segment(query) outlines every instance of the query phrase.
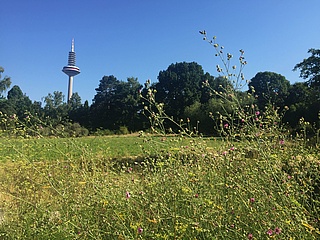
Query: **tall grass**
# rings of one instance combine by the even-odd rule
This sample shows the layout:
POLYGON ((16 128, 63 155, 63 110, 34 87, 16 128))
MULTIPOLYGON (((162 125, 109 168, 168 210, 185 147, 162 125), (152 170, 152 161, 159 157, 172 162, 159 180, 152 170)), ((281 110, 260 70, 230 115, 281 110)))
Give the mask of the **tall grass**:
POLYGON ((259 155, 255 158, 247 154, 246 146, 240 144, 230 148, 223 144, 219 149, 206 148, 206 141, 196 139, 152 158, 145 158, 140 161, 121 165, 124 167, 115 169, 110 161, 90 160, 92 156, 83 152, 81 158, 70 161, 53 161, 29 162, 25 160, 14 162, 7 162, 1 169, 1 207, 6 215, 0 226, 1 236, 6 239, 159 239, 241 239, 247 238, 262 239, 269 237, 268 233, 279 239, 316 239, 318 235, 318 203, 312 203, 309 195, 314 194, 313 188, 316 174, 319 169, 319 153, 299 149, 286 143, 275 146, 276 150, 267 158, 259 155))

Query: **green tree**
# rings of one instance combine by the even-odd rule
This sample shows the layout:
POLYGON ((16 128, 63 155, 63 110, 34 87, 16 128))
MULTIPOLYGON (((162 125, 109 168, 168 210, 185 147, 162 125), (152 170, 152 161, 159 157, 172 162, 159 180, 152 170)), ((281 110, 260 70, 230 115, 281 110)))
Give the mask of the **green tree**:
POLYGON ((3 98, 2 94, 9 88, 11 84, 11 80, 10 77, 5 76, 2 80, 1 74, 4 72, 4 68, 0 66, 0 97, 3 98))
POLYGON ((78 109, 82 107, 81 98, 77 92, 73 93, 68 103, 69 105, 70 110, 74 110, 78 109))
POLYGON ((112 75, 109 76, 105 76, 100 80, 99 87, 95 89, 97 93, 94 97, 93 102, 90 109, 91 121, 93 125, 93 129, 94 128, 115 129, 113 116, 112 112, 114 107, 114 97, 116 96, 117 86, 121 83, 117 78, 112 75))
POLYGON ((279 74, 273 72, 269 72, 260 72, 255 75, 251 80, 249 84, 249 92, 257 97, 258 105, 260 109, 263 109, 267 104, 271 104, 279 107, 283 107, 286 99, 289 93, 290 82, 283 76, 279 74))
POLYGON ((19 86, 15 85, 16 86, 13 86, 11 90, 8 91, 7 98, 9 100, 12 102, 15 102, 19 100, 24 96, 22 91, 19 86))
POLYGON ((314 116, 314 112, 311 106, 313 96, 311 88, 307 86, 307 84, 300 82, 299 82, 290 86, 289 93, 288 98, 287 96, 286 104, 289 108, 289 109, 285 116, 284 120, 289 123, 292 128, 295 128, 298 124, 300 119, 303 117, 308 121, 315 120, 313 114, 314 116))
POLYGON ((75 93, 74 93, 68 103, 68 106, 69 112, 68 112, 70 120, 74 122, 74 123, 78 123, 82 126, 88 128, 90 128, 90 123, 89 119, 90 117, 90 112, 88 100, 87 102, 86 100, 84 104, 81 103, 81 98, 77 92, 75 93))
POLYGON ((50 121, 47 123, 55 125, 63 122, 67 122, 68 120, 68 106, 64 101, 64 96, 62 92, 58 91, 54 91, 53 94, 49 93, 44 99, 45 106, 44 107, 44 113, 46 117, 49 117, 50 121))
POLYGON ((177 118, 181 118, 183 114, 186 107, 192 105, 197 102, 206 101, 209 99, 208 95, 204 95, 209 93, 203 87, 203 82, 207 80, 212 80, 212 77, 207 73, 205 74, 202 68, 203 67, 195 62, 188 63, 184 62, 172 64, 165 70, 159 72, 158 81, 155 85, 157 92, 156 96, 158 102, 164 103, 166 113, 170 116, 177 118))
POLYGON ((15 85, 8 91, 7 98, 8 103, 10 104, 19 118, 21 118, 25 117, 26 112, 33 112, 34 108, 33 107, 32 101, 29 98, 29 97, 24 94, 23 93, 19 86, 15 85))
POLYGON ((314 49, 312 48, 308 50, 308 53, 311 53, 311 56, 299 63, 295 65, 293 71, 300 70, 300 77, 304 79, 307 79, 307 84, 312 87, 315 86, 320 86, 320 49, 314 49))
POLYGON ((299 82, 294 84, 290 88, 290 93, 287 100, 286 105, 289 105, 289 110, 285 116, 285 120, 289 123, 292 128, 296 128, 299 124, 299 120, 303 117, 306 121, 312 123, 312 124, 317 123, 319 124, 319 119, 318 115, 320 111, 320 105, 319 92, 317 88, 311 87, 305 83, 299 82))
POLYGON ((100 81, 99 86, 100 87, 96 88, 97 93, 94 97, 90 112, 91 116, 91 121, 94 128, 102 128, 112 130, 118 130, 122 126, 126 126, 130 128, 130 130, 134 131, 138 128, 137 124, 139 117, 139 110, 141 107, 139 103, 138 95, 139 91, 142 87, 138 82, 137 78, 128 78, 126 82, 118 80, 117 78, 111 75, 112 76, 104 76, 100 81))
POLYGON ((312 123, 316 123, 320 125, 319 121, 318 114, 320 114, 320 49, 315 49, 311 48, 313 49, 309 49, 308 53, 311 53, 311 56, 299 63, 295 66, 293 70, 295 71, 299 69, 300 71, 300 77, 306 80, 305 84, 308 88, 308 96, 307 103, 300 102, 301 107, 302 109, 305 104, 308 108, 310 110, 304 113, 304 118, 312 123))

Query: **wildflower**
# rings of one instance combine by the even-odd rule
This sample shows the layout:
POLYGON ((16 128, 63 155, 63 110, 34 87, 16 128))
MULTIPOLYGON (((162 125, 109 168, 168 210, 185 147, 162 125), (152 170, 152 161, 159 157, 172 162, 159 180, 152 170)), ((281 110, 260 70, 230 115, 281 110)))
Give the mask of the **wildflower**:
POLYGON ((255 198, 251 197, 253 198, 250 198, 250 202, 253 203, 255 202, 255 198))
POLYGON ((260 115, 260 112, 258 111, 256 111, 255 115, 258 116, 260 115))
POLYGON ((273 230, 271 229, 270 228, 267 232, 267 233, 270 237, 273 233, 273 230))
POLYGON ((283 139, 279 141, 279 144, 282 145, 285 143, 283 139))
POLYGON ((226 122, 224 125, 224 128, 228 128, 229 126, 228 122, 227 124, 226 122))
POLYGON ((129 199, 131 196, 129 192, 127 190, 126 195, 126 199, 129 199))
POLYGON ((143 229, 139 227, 137 231, 138 231, 138 234, 142 234, 143 230, 143 229))
POLYGON ((218 65, 216 65, 217 70, 218 72, 222 72, 222 68, 218 65))
POLYGON ((248 239, 251 240, 253 239, 253 234, 251 233, 248 234, 248 239))
POLYGON ((235 150, 235 147, 231 147, 230 150, 231 151, 235 150))
POLYGON ((221 153, 223 154, 221 155, 226 155, 227 153, 227 151, 225 151, 221 153))
POLYGON ((196 195, 195 193, 195 198, 198 198, 199 196, 198 192, 196 195))
POLYGON ((276 227, 274 231, 276 234, 280 234, 281 233, 281 229, 277 227, 276 227))

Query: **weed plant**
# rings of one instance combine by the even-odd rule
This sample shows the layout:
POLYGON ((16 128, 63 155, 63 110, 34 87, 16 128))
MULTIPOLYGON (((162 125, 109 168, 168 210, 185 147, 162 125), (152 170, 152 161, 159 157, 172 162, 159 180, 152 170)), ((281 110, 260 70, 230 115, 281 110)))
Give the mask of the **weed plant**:
MULTIPOLYGON (((43 138, 34 125, 24 125, 17 120, 16 126, 21 123, 20 133, 33 131, 33 138, 21 140, 6 138, 7 142, 12 144, 11 150, 6 153, 7 161, 2 163, 0 170, 0 238, 7 239, 270 239, 318 239, 320 235, 319 228, 319 185, 320 155, 316 147, 308 147, 303 134, 293 139, 283 126, 281 119, 282 113, 271 105, 261 110, 255 105, 253 96, 248 95, 245 101, 239 97, 238 89, 246 80, 241 72, 246 63, 244 59, 244 51, 240 51, 240 73, 235 73, 236 67, 231 64, 232 54, 224 54, 224 50, 215 40, 208 40, 205 31, 200 31, 204 38, 209 41, 222 61, 224 67, 217 66, 217 71, 225 77, 232 85, 221 86, 224 91, 212 93, 218 96, 223 106, 230 106, 223 112, 209 114, 217 125, 221 137, 217 140, 201 137, 197 131, 189 127, 187 120, 176 122, 165 114, 162 103, 155 102, 155 91, 149 87, 145 99, 145 114, 150 118, 152 134, 141 132, 136 145, 143 153, 137 158, 128 159, 117 164, 111 156, 118 146, 110 148, 106 142, 94 148, 83 140, 56 138, 57 143, 52 143, 51 139, 43 138), (40 150, 34 137, 38 137, 46 147, 52 149, 53 158, 44 158, 34 153, 33 148, 40 150), (176 134, 166 125, 168 121, 179 130, 176 134)), ((211 88, 205 81, 203 86, 211 88)))

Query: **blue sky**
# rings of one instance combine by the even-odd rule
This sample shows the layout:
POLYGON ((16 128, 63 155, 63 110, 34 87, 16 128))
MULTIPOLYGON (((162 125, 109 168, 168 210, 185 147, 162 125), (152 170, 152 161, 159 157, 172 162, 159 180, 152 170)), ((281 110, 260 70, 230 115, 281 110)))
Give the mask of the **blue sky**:
POLYGON ((129 77, 137 77, 142 84, 148 79, 156 83, 159 71, 166 70, 171 63, 195 61, 203 67, 204 71, 217 76, 215 65, 220 63, 214 55, 214 49, 207 43, 202 40, 199 30, 206 30, 209 37, 216 36, 219 44, 225 46, 225 51, 237 56, 240 49, 244 49, 248 64, 244 70, 245 78, 250 79, 257 73, 263 71, 272 71, 283 75, 292 83, 300 81, 299 72, 292 72, 293 66, 309 56, 307 52, 309 48, 320 48, 320 32, 318 28, 320 21, 320 0, 314 0, 191 0, 41 0, 2 0, 0 15, 0 64, 5 70, 4 74, 11 77, 12 85, 18 85, 31 100, 39 101, 53 91, 61 91, 67 96, 68 77, 60 70, 67 64, 68 53, 71 47, 71 39, 75 38, 75 50, 81 73, 74 78, 73 92, 78 92, 83 101, 87 100, 91 103, 101 78, 105 75, 113 75, 120 80, 125 80, 129 77))

